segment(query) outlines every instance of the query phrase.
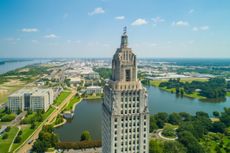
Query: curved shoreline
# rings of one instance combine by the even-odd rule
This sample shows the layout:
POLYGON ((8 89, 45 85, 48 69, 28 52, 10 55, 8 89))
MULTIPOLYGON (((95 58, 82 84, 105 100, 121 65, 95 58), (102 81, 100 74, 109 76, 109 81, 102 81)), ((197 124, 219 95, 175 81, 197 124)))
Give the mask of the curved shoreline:
POLYGON ((65 124, 67 121, 64 117, 63 119, 63 122, 62 122, 58 124, 53 126, 55 128, 59 127, 65 124))

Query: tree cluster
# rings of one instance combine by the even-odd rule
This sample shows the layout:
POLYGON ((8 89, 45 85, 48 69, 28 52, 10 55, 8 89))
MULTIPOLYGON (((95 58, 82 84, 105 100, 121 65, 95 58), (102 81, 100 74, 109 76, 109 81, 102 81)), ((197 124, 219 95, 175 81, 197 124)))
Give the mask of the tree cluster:
POLYGON ((52 147, 56 147, 56 146, 58 142, 58 137, 53 133, 53 129, 52 125, 45 125, 42 130, 39 134, 39 136, 38 140, 34 143, 32 150, 33 151, 38 153, 42 153, 46 151, 47 151, 47 149, 52 147))
POLYGON ((180 78, 176 79, 170 79, 166 82, 161 82, 159 86, 160 87, 166 87, 167 89, 171 89, 175 88, 176 90, 176 94, 184 96, 184 92, 187 94, 191 94, 197 90, 197 89, 200 91, 198 91, 201 96, 208 98, 225 98, 227 89, 230 89, 230 83, 225 81, 225 80, 226 79, 217 77, 218 78, 211 78, 207 81, 206 82, 198 81, 192 81, 191 83, 187 82, 184 82, 186 83, 180 81, 180 78))

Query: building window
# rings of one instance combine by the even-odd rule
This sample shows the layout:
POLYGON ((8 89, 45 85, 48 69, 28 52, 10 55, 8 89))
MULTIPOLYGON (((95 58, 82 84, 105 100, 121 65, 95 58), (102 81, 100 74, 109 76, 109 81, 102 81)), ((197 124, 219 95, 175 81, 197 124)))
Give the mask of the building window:
POLYGON ((130 81, 131 80, 131 76, 130 69, 127 69, 125 72, 126 81, 130 81))

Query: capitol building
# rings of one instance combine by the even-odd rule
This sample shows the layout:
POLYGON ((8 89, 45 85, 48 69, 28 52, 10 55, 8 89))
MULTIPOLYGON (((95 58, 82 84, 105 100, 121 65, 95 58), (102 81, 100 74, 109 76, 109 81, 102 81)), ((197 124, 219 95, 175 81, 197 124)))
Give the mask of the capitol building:
POLYGON ((128 38, 127 33, 125 27, 121 40, 120 48, 118 48, 113 57, 112 64, 112 75, 111 79, 108 83, 104 88, 104 98, 102 106, 103 113, 102 118, 102 153, 148 153, 149 149, 149 143, 148 139, 149 131, 149 116, 148 103, 147 101, 148 97, 146 89, 142 86, 141 82, 137 78, 137 65, 136 56, 128 46, 128 38))

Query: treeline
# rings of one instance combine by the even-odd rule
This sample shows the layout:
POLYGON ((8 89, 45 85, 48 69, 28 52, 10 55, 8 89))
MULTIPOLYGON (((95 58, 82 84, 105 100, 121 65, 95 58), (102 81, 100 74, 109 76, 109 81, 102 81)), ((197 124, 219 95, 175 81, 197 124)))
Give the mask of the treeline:
POLYGON ((98 141, 89 140, 91 141, 87 141, 73 142, 58 142, 57 145, 57 149, 76 149, 74 150, 79 149, 94 148, 101 147, 101 141, 97 140, 98 141))
MULTIPOLYGON (((225 139, 229 139, 230 133, 230 108, 225 108, 223 113, 218 113, 220 112, 215 112, 212 114, 220 120, 213 123, 210 119, 208 114, 204 112, 197 112, 194 116, 189 114, 185 112, 168 114, 163 112, 157 114, 150 117, 150 133, 160 128, 163 128, 166 123, 175 124, 173 125, 178 125, 176 132, 178 139, 176 143, 166 144, 171 146, 170 148, 164 146, 164 142, 159 142, 155 140, 150 141, 150 153, 161 153, 166 152, 175 153, 179 152, 196 153, 205 153, 210 151, 211 146, 206 146, 202 145, 201 140, 210 133, 218 133, 222 134, 222 139, 227 138, 225 139), (169 148, 168 152, 164 149, 169 148)), ((217 144, 215 150, 223 151, 228 152, 230 151, 230 143, 228 140, 228 144, 224 144, 224 142, 217 144)))
POLYGON ((100 77, 104 78, 105 79, 110 79, 112 75, 112 69, 110 68, 94 68, 94 71, 98 73, 99 73, 100 77))
POLYGON ((230 90, 230 82, 225 81, 225 79, 224 78, 220 78, 216 77, 218 78, 211 78, 207 81, 204 82, 200 81, 185 82, 185 83, 180 81, 180 78, 176 79, 170 79, 166 82, 161 82, 159 85, 159 87, 166 87, 167 89, 171 89, 175 88, 176 90, 176 94, 184 96, 184 93, 189 94, 191 94, 196 91, 199 92, 200 95, 207 98, 225 98, 226 94, 227 91, 230 90))

